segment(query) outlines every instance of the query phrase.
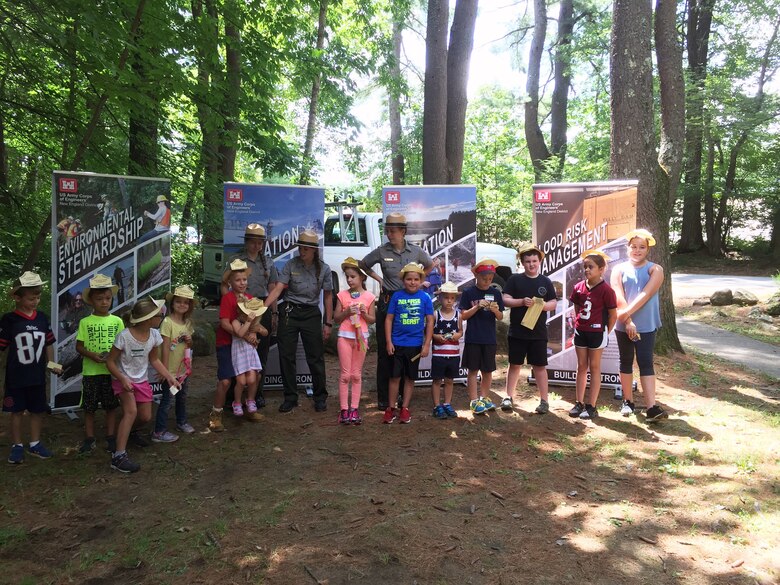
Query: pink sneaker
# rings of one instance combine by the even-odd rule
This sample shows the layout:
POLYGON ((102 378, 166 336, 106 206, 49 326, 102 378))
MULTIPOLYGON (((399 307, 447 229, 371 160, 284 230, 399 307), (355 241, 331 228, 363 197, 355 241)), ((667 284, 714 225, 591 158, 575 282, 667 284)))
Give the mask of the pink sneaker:
POLYGON ((349 412, 347 409, 341 409, 339 415, 338 419, 338 423, 343 424, 348 424, 350 423, 350 419, 349 412))
POLYGON ((350 423, 354 425, 358 425, 362 424, 362 419, 357 408, 356 409, 352 409, 350 413, 349 418, 350 423))
POLYGON ((244 413, 241 402, 233 402, 232 405, 233 414, 236 416, 243 416, 244 413))
POLYGON ((246 408, 248 413, 252 414, 257 412, 257 406, 255 401, 253 400, 248 400, 246 408))

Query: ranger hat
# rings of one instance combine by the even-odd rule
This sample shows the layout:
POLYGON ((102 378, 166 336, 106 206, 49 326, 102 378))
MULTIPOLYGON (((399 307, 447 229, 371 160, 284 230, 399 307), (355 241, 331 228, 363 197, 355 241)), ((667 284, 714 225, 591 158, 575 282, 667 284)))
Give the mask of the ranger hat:
POLYGON ((10 292, 11 296, 15 295, 20 288, 31 288, 41 286, 45 284, 37 273, 29 271, 25 271, 14 283, 10 292))
POLYGON ((315 248, 319 248, 319 238, 316 232, 312 230, 306 230, 300 233, 295 245, 298 246, 315 248))
POLYGON ((255 298, 251 298, 253 299, 243 301, 238 303, 238 308, 246 315, 248 315, 253 312, 256 318, 262 315, 267 311, 268 307, 266 307, 261 299, 255 298))
POLYGON ((607 264, 611 261, 611 257, 603 251, 595 249, 590 249, 582 253, 581 258, 583 260, 589 256, 598 256, 602 257, 607 264))
POLYGON ((135 317, 131 315, 129 320, 131 324, 136 324, 147 320, 155 316, 160 313, 164 304, 164 300, 157 300, 147 297, 154 305, 154 309, 150 309, 150 311, 143 315, 135 317))
POLYGON ((190 286, 186 285, 182 285, 175 288, 173 292, 168 292, 165 297, 166 301, 170 303, 174 297, 178 297, 190 300, 194 300, 195 296, 194 290, 190 286))
POLYGON ((450 294, 458 294, 459 292, 457 285, 449 281, 447 281, 438 289, 437 294, 443 294, 441 293, 450 294))
POLYGON ((404 275, 409 272, 416 272, 420 274, 423 278, 425 274, 424 267, 422 264, 414 262, 410 262, 401 269, 399 274, 403 278, 404 275))
POLYGON ((384 221, 384 227, 394 227, 407 228, 407 222, 406 218, 403 214, 396 212, 388 214, 384 221))
POLYGON ((245 230, 244 239, 258 238, 265 239, 266 237, 266 233, 265 228, 261 225, 257 223, 251 223, 247 225, 245 230))
POLYGON ((222 280, 223 283, 228 283, 230 276, 232 272, 247 271, 247 276, 251 273, 251 269, 244 260, 238 259, 234 259, 229 265, 223 273, 222 280))
POLYGON ((367 278, 367 276, 359 266, 359 262, 355 259, 351 257, 347 257, 342 263, 341 266, 342 270, 349 268, 356 270, 361 277, 367 278))

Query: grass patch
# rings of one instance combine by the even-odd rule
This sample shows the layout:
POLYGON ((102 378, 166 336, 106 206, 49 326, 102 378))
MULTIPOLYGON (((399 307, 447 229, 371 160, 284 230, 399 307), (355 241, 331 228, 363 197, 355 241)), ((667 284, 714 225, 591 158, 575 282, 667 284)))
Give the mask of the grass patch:
POLYGON ((23 527, 13 526, 4 526, 0 528, 0 548, 12 547, 13 546, 25 542, 28 538, 28 533, 23 527))

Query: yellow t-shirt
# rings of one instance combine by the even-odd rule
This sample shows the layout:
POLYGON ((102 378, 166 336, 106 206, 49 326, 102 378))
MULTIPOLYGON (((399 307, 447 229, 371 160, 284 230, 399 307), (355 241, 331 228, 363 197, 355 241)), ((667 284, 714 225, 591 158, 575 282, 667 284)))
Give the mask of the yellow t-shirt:
POLYGON ((183 359, 186 345, 183 341, 179 342, 179 338, 183 335, 192 335, 193 331, 192 325, 189 321, 182 325, 174 322, 170 317, 166 317, 161 325, 160 330, 161 335, 169 340, 170 355, 169 360, 168 369, 175 377, 183 359))

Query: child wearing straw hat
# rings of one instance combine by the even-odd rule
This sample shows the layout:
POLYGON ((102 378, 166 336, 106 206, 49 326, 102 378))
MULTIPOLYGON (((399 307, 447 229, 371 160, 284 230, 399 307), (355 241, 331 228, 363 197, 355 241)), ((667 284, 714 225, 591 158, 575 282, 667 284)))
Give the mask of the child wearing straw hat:
POLYGON ((401 269, 400 274, 405 288, 394 293, 390 301, 385 322, 385 331, 388 353, 393 358, 391 370, 389 374, 389 405, 384 412, 383 423, 390 424, 398 418, 403 425, 412 422, 409 406, 418 372, 419 358, 429 355, 433 332, 433 305, 430 296, 421 290, 422 283, 425 276, 425 270, 422 264, 411 262, 401 269), (402 379, 403 377, 403 403, 399 413, 391 406, 396 404, 402 379))
POLYGON ((467 323, 464 348, 461 365, 468 370, 468 388, 471 412, 475 414, 482 414, 495 409, 495 404, 488 398, 492 381, 492 374, 496 369, 496 352, 497 348, 496 329, 496 321, 503 318, 504 303, 499 289, 491 286, 498 263, 490 258, 483 258, 476 263, 472 269, 475 279, 475 285, 466 289, 461 296, 460 304, 461 316, 467 323), (481 372, 482 377, 479 389, 477 385, 477 375, 481 372))
POLYGON ((181 432, 189 434, 194 432, 194 428, 188 423, 186 404, 189 376, 192 370, 192 354, 191 350, 193 329, 192 314, 194 310, 195 296, 193 289, 187 285, 183 285, 166 294, 166 302, 169 310, 160 327, 160 332, 163 342, 161 348, 161 362, 176 378, 180 386, 178 390, 163 383, 162 394, 155 420, 155 427, 151 438, 152 442, 167 443, 176 441, 180 437, 167 430, 168 416, 172 399, 175 399, 176 428, 181 432))
POLYGON ((431 389, 434 408, 433 415, 436 419, 457 418, 457 413, 451 404, 453 393, 454 378, 459 374, 460 340, 463 335, 462 317, 459 309, 455 307, 456 302, 459 292, 457 286, 453 283, 448 281, 439 288, 438 294, 441 307, 435 311, 434 320, 431 372, 432 384, 431 389), (441 402, 441 386, 443 382, 444 388, 444 402, 441 402))
MULTIPOLYGON (((247 409, 256 404, 256 395, 259 379, 262 374, 263 367, 257 352, 257 344, 251 344, 243 338, 251 331, 255 332, 258 340, 262 337, 268 336, 268 331, 260 322, 261 317, 266 313, 267 309, 260 299, 253 298, 248 300, 242 298, 238 304, 238 317, 232 321, 233 333, 233 338, 231 346, 231 356, 236 379, 236 385, 234 395, 240 397, 245 387, 247 391, 247 409)), ((240 415, 241 401, 233 403, 234 414, 240 415)))
POLYGON ((140 470, 140 465, 130 460, 126 450, 129 436, 135 424, 142 424, 151 420, 152 389, 147 375, 150 365, 172 387, 178 388, 178 382, 160 361, 157 348, 162 344, 162 338, 157 328, 161 319, 161 312, 164 302, 145 297, 137 302, 129 313, 125 315, 126 328, 117 335, 107 360, 107 366, 113 377, 112 386, 122 406, 123 414, 117 429, 116 451, 112 454, 111 468, 122 473, 133 473, 140 470))
POLYGON ((95 447, 95 413, 101 405, 105 413, 106 435, 106 449, 113 453, 116 449, 116 412, 119 402, 112 389, 111 376, 106 364, 107 358, 117 335, 125 328, 121 318, 110 313, 114 296, 118 289, 109 276, 97 274, 89 280, 89 285, 82 293, 83 302, 93 309, 92 314, 82 319, 79 323, 76 341, 76 350, 82 357, 82 389, 81 406, 84 410, 85 428, 85 438, 78 453, 90 453, 95 447))
POLYGON ((47 315, 37 310, 44 283, 38 274, 29 271, 24 273, 15 282, 10 293, 15 305, 15 311, 4 314, 0 320, 0 350, 10 349, 6 366, 3 411, 11 413, 11 430, 12 448, 7 461, 12 464, 23 464, 25 451, 22 441, 22 421, 25 410, 30 414, 30 442, 26 452, 42 459, 48 459, 53 455, 40 440, 44 414, 48 411, 46 396, 46 371, 61 373, 61 367, 53 363, 53 345, 55 341, 47 315))

